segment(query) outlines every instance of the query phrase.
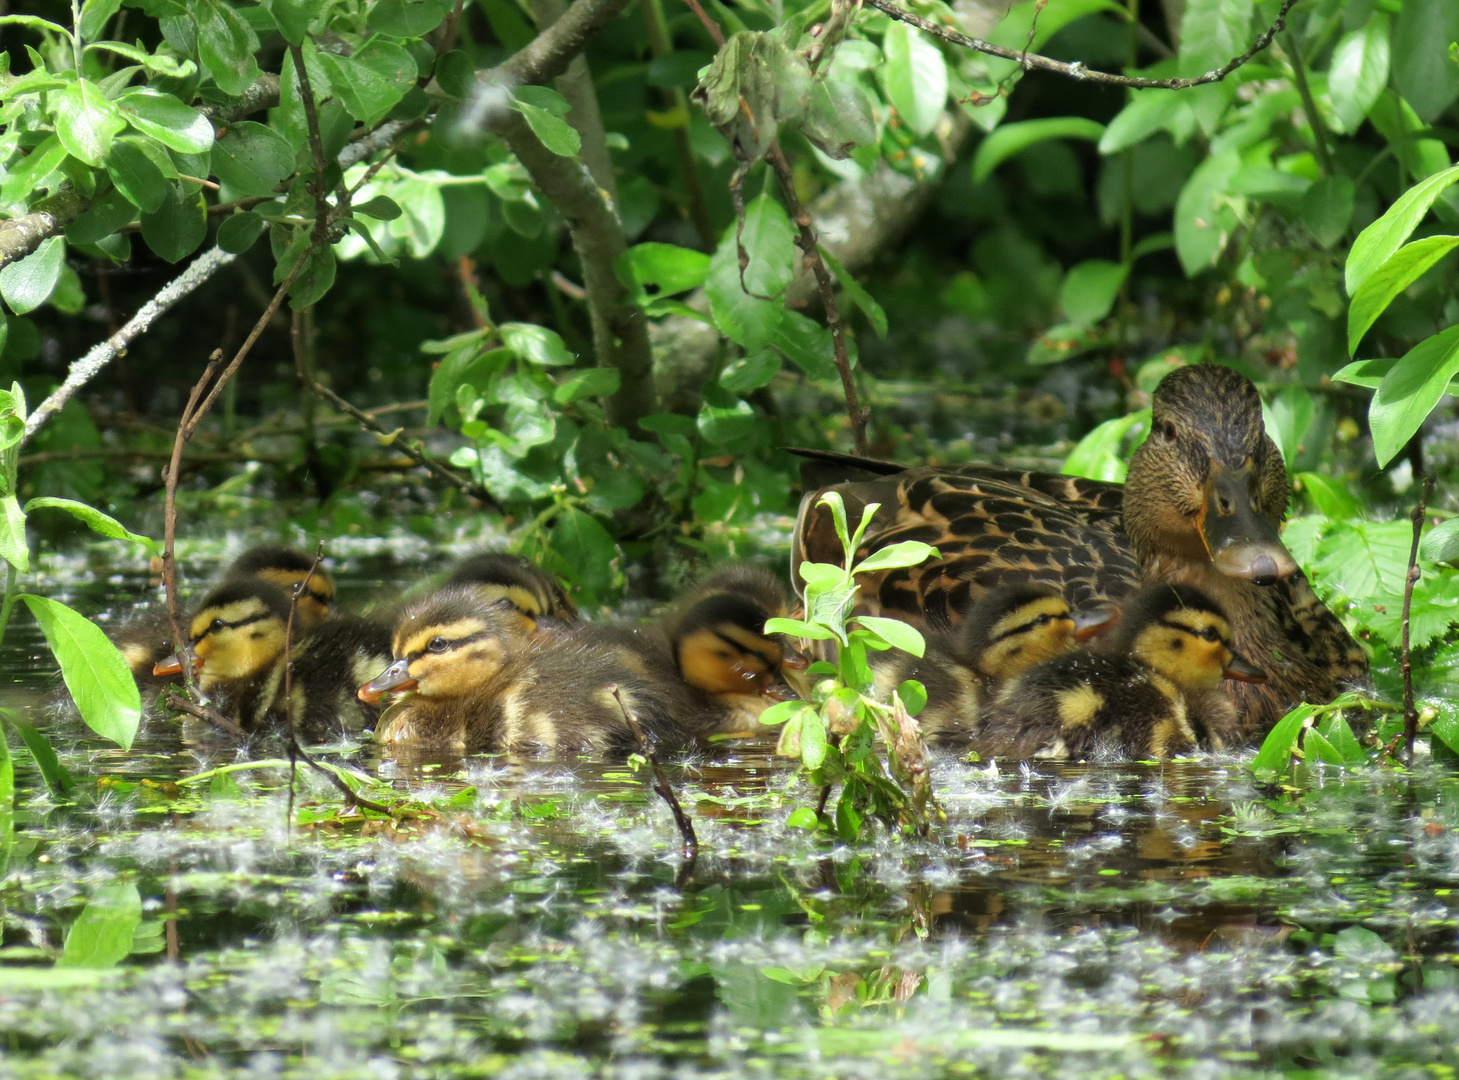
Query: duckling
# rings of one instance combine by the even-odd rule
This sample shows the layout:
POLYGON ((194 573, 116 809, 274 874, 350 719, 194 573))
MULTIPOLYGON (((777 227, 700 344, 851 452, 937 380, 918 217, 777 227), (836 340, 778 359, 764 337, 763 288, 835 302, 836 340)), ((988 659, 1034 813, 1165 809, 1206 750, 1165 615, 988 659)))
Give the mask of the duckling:
POLYGON ((736 564, 721 568, 697 584, 658 624, 657 631, 682 679, 705 699, 701 715, 719 714, 712 727, 719 733, 753 730, 758 717, 770 704, 797 696, 787 679, 789 673, 803 670, 808 662, 791 648, 782 635, 765 633, 765 623, 772 618, 784 616, 788 609, 786 591, 772 571, 749 564, 736 564))
POLYGON ((474 586, 484 598, 519 613, 530 632, 555 630, 564 625, 578 621, 577 609, 560 583, 525 557, 501 552, 483 552, 470 557, 456 565, 443 587, 474 586))
POLYGON ((1148 587, 1130 599, 1108 653, 1072 652, 1034 666, 1004 686, 975 735, 973 746, 983 757, 1078 759, 1122 753, 1132 758, 1166 758, 1202 747, 1218 749, 1240 740, 1243 729, 1235 704, 1221 690, 1223 678, 1258 684, 1267 676, 1233 651, 1231 626, 1220 608, 1202 592, 1186 585, 1161 584, 1148 587))
MULTIPOLYGON (((290 595, 297 584, 308 581, 297 603, 297 632, 305 632, 317 626, 333 613, 335 586, 329 574, 321 568, 315 568, 313 559, 297 550, 275 545, 258 545, 243 552, 224 572, 222 580, 251 579, 272 583, 290 595)), ((176 650, 165 605, 153 604, 139 612, 112 635, 142 691, 156 690, 178 681, 178 676, 159 676, 154 673, 158 665, 176 650)))
MULTIPOLYGON (((188 651, 201 690, 214 706, 251 732, 284 721, 285 646, 291 602, 288 593, 266 581, 238 577, 219 586, 203 600, 190 622, 188 651)), ((302 633, 295 624, 298 640, 291 646, 290 676, 295 724, 301 736, 313 739, 366 726, 379 712, 357 701, 353 688, 389 660, 389 634, 382 626, 360 619, 340 615, 302 633)), ((182 654, 174 654, 157 663, 153 672, 160 677, 175 677, 182 672, 182 654)))
POLYGON ((866 504, 881 504, 856 559, 908 538, 932 543, 941 555, 918 567, 869 573, 860 581, 860 603, 865 612, 901 618, 920 626, 959 621, 986 590, 1014 580, 1037 580, 1059 585, 1077 610, 1124 599, 1146 583, 1173 582, 1198 587, 1226 611, 1239 651, 1274 664, 1267 684, 1230 686, 1247 739, 1258 737, 1298 701, 1324 702, 1369 678, 1366 656, 1337 618, 1321 602, 1277 534, 1287 508, 1288 484, 1282 453, 1265 433, 1260 395, 1249 379, 1229 368, 1202 364, 1172 370, 1154 391, 1152 433, 1134 454, 1125 485, 980 465, 914 468, 816 451, 797 452, 811 459, 796 533, 794 561, 840 562, 844 556, 829 513, 817 503, 826 490, 839 491, 854 522, 866 504))
POLYGON ((498 752, 518 750, 579 751, 616 756, 637 748, 637 737, 622 713, 626 706, 648 737, 663 745, 678 745, 690 738, 699 703, 667 664, 655 663, 650 652, 625 639, 624 633, 581 623, 544 639, 529 634, 516 614, 488 601, 472 586, 457 586, 420 599, 406 609, 393 635, 394 663, 358 690, 359 699, 373 706, 385 693, 411 691, 382 716, 374 738, 379 743, 446 752, 498 752))
POLYGON ((966 738, 976 727, 978 718, 1006 683, 1038 664, 1075 650, 1079 644, 1109 629, 1120 617, 1116 608, 1102 607, 1079 613, 1072 612, 1061 591, 1053 586, 1030 582, 995 587, 972 607, 961 627, 928 632, 926 653, 919 659, 899 650, 871 654, 878 692, 886 698, 906 679, 920 680, 927 692, 927 703, 917 717, 925 735, 942 739, 966 738))

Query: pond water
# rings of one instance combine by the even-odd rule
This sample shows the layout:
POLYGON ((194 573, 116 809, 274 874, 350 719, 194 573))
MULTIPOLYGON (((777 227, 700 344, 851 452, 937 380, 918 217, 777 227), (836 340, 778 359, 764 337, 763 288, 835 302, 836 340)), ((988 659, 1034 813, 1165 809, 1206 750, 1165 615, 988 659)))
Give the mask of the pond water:
MULTIPOLYGON (((237 754, 199 731, 151 718, 130 754, 100 742, 51 700, 53 672, 33 628, 21 622, 4 639, 0 705, 31 709, 78 783, 71 802, 55 803, 21 750, 16 834, 0 879, 0 1077, 819 1077, 1452 1076, 1459 1061, 1459 786, 1447 770, 1311 771, 1301 792, 1256 788, 1238 755, 1160 765, 1038 766, 999 772, 939 757, 934 782, 948 821, 926 842, 879 838, 853 848, 786 824, 816 793, 764 744, 727 744, 667 766, 694 819, 704 851, 681 889, 679 841, 668 809, 624 765, 485 757, 403 765, 345 745, 327 753, 418 799, 422 812, 391 825, 344 812, 332 788, 303 771, 290 809, 287 768, 238 768, 237 754)), ((42 586, 91 614, 150 590, 145 571, 95 572, 84 557, 49 560, 42 586)), ((363 552, 338 567, 343 597, 360 602, 420 578, 423 563, 363 552)), ((221 551, 198 555, 200 577, 221 551)))

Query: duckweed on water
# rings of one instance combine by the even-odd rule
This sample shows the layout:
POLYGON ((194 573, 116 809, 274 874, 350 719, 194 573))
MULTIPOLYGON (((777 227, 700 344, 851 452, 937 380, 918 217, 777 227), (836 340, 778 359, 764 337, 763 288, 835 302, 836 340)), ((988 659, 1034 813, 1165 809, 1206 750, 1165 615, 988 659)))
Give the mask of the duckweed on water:
POLYGON ((1313 770, 1301 792, 1256 786, 1239 755, 1160 765, 1030 767, 1001 772, 940 757, 933 778, 948 820, 924 841, 878 836, 853 848, 790 822, 809 792, 767 746, 730 745, 671 766, 704 848, 687 888, 675 889, 680 847, 669 812, 625 766, 488 758, 438 766, 379 761, 348 744, 323 757, 367 774, 410 809, 389 819, 345 809, 319 776, 300 773, 289 823, 288 773, 150 722, 130 756, 101 749, 62 715, 50 729, 79 785, 70 802, 53 801, 26 759, 17 759, 20 800, 0 886, 0 1077, 839 1077, 1449 1076, 1459 1064, 1459 783, 1447 771, 1313 770))

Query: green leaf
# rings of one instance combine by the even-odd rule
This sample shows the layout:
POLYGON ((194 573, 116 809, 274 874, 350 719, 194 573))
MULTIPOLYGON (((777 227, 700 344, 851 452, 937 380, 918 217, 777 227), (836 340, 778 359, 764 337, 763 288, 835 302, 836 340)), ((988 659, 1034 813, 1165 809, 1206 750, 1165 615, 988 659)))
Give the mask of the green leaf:
POLYGON ((1082 438, 1066 459, 1060 473, 1110 482, 1123 482, 1126 475, 1128 458, 1134 448, 1125 449, 1124 444, 1131 431, 1138 429, 1141 435, 1148 434, 1151 420, 1151 410, 1146 409, 1103 422, 1082 438))
MULTIPOLYGON (((261 0, 285 41, 292 45, 302 45, 307 36, 309 28, 315 18, 320 12, 321 5, 314 0, 261 0)), ((370 16, 372 21, 375 12, 381 5, 377 3, 370 16)))
POLYGON ((142 903, 136 884, 127 883, 103 887, 94 892, 66 936, 62 954, 57 963, 57 968, 109 968, 117 965, 130 954, 134 935, 142 920, 142 903))
POLYGON ((372 38, 353 54, 353 61, 367 68, 391 84, 402 96, 414 86, 420 71, 412 53, 401 45, 377 36, 372 38))
POLYGON ((800 738, 800 759, 805 768, 813 770, 819 768, 825 761, 829 747, 826 726, 821 716, 812 710, 806 710, 801 713, 800 738))
POLYGON ((155 214, 142 214, 141 229, 143 238, 154 252, 168 262, 176 263, 197 249, 204 239, 207 231, 206 206, 200 193, 190 196, 184 195, 180 183, 170 182, 164 203, 155 214))
POLYGON ((1424 535, 1421 543, 1420 552, 1423 558, 1436 562, 1451 563, 1459 559, 1459 517, 1441 523, 1424 535))
POLYGON ((1352 217, 1357 187, 1349 177, 1337 175, 1322 178, 1312 184, 1303 195, 1301 205, 1302 220, 1323 248, 1330 248, 1345 236, 1352 217))
MULTIPOLYGON (((3 727, 0 727, 0 872, 8 872, 9 857, 14 838, 14 767, 7 740, 4 735, 3 727)), ((0 709, 0 714, 12 716, 16 715, 13 710, 0 709)), ((7 985, 11 985, 7 977, 7 985)))
POLYGON ((743 240, 750 257, 742 287, 734 225, 728 229, 711 259, 705 287, 713 320, 724 335, 751 352, 760 349, 770 342, 785 312, 784 304, 777 297, 794 277, 794 234, 784 210, 767 195, 762 195, 747 206, 743 240))
POLYGON ((666 296, 684 292, 702 286, 709 272, 711 263, 710 256, 692 249, 664 243, 650 242, 636 245, 621 254, 615 261, 615 272, 624 285, 655 296, 666 296))
POLYGON ((566 349, 561 337, 556 332, 535 324, 521 323, 506 323, 498 326, 497 331, 504 346, 531 363, 543 366, 568 366, 576 363, 576 357, 566 349))
POLYGON ((64 238, 52 237, 45 240, 29 255, 17 262, 10 263, 0 270, 0 295, 15 313, 23 315, 37 308, 50 297, 58 282, 64 265, 66 247, 64 238))
POLYGON ((136 218, 137 208, 115 187, 103 195, 85 212, 67 227, 65 235, 68 242, 73 245, 96 243, 106 239, 136 218))
POLYGON ((925 652, 925 640, 920 632, 908 624, 896 619, 868 616, 857 616, 852 620, 869 630, 887 644, 921 658, 925 652))
POLYGON ((833 160, 846 160, 857 148, 870 146, 877 141, 878 130, 873 106, 865 90, 857 83, 832 77, 813 81, 806 114, 800 128, 801 134, 833 160))
POLYGON ((25 531, 25 516, 14 493, 0 496, 0 556, 7 560, 19 573, 29 573, 29 557, 25 531))
POLYGON ((118 96, 115 103, 126 120, 142 134, 150 136, 170 149, 185 154, 200 154, 210 150, 214 141, 214 128, 206 117, 174 96, 149 87, 139 87, 127 90, 118 96))
MULTIPOLYGON (((75 783, 69 773, 59 761, 51 744, 20 711, 0 707, 0 716, 17 732, 28 749, 52 797, 58 800, 69 798, 75 783)), ((4 743, 3 730, 0 730, 0 743, 4 743)), ((0 792, 0 803, 4 802, 4 795, 0 792)))
POLYGON ((843 291, 862 312, 879 338, 885 339, 888 329, 887 317, 881 305, 857 282, 840 261, 822 245, 820 249, 822 257, 836 278, 843 291))
POLYGON ((294 148, 284 136, 266 125, 249 121, 232 123, 213 149, 212 167, 217 178, 240 196, 271 196, 278 182, 294 171, 296 154, 294 148))
POLYGON ((1397 90, 1424 122, 1433 123, 1459 96, 1459 66, 1452 61, 1449 54, 1450 43, 1459 40, 1459 7, 1450 0, 1406 0, 1400 9, 1393 36, 1393 73, 1397 90))
POLYGON ((234 8, 221 0, 187 0, 188 13, 196 30, 199 59, 222 91, 231 96, 240 96, 260 75, 254 56, 259 47, 257 36, 234 8))
POLYGON ((368 17, 369 26, 392 37, 417 38, 422 37, 441 23, 450 9, 450 5, 441 3, 437 0, 379 0, 370 10, 368 17))
POLYGON ((356 215, 367 216, 382 221, 391 221, 400 217, 403 212, 399 204, 389 197, 382 195, 377 195, 364 203, 354 206, 353 210, 356 215))
POLYGON ((1348 348, 1351 356, 1368 330, 1399 294, 1405 290, 1459 244, 1459 236, 1436 235, 1406 244, 1389 258, 1363 282, 1352 299, 1348 315, 1348 348))
POLYGON ((1362 26, 1345 34, 1335 47, 1329 67, 1328 84, 1333 111, 1344 132, 1351 134, 1357 131, 1388 81, 1390 61, 1389 30, 1389 15, 1375 9, 1362 26))
POLYGON ((895 691, 897 697, 902 703, 909 715, 918 716, 927 703, 928 697, 926 689, 922 683, 913 679, 902 681, 895 691))
POLYGON ((785 310, 770 342, 814 380, 832 380, 838 376, 834 360, 834 342, 830 329, 796 311, 785 310))
POLYGON ((777 756, 799 759, 801 751, 800 735, 804 717, 810 710, 800 710, 782 726, 778 739, 775 752, 777 756))
POLYGON ((1251 25, 1254 5, 1253 0, 1188 0, 1185 6, 1179 37, 1181 73, 1188 77, 1195 77, 1220 67, 1231 59, 1246 52, 1252 41, 1251 25))
POLYGON ((401 99, 404 93, 394 82, 353 58, 320 52, 318 59, 327 72, 330 84, 350 114, 368 126, 378 123, 401 99))
POLYGON ((1151 134, 1168 126, 1191 107, 1182 91, 1159 89, 1134 90, 1131 100, 1110 122, 1099 141, 1099 153, 1106 155, 1114 154, 1141 142, 1151 134))
POLYGON ((588 603, 600 602, 610 595, 613 585, 613 564, 620 556, 613 539, 594 517, 578 509, 568 508, 560 514, 551 532, 550 545, 573 571, 575 582, 582 590, 588 603))
POLYGON ((621 388, 621 374, 614 368, 593 367, 584 369, 575 373, 554 391, 553 398, 558 404, 567 405, 586 397, 600 397, 612 395, 621 388))
POLYGON ((156 213, 161 207, 168 194, 168 181, 151 157, 138 145, 135 137, 122 137, 113 141, 106 157, 106 169, 118 191, 134 206, 147 213, 156 213))
POLYGON ((1103 124, 1081 117, 1056 117, 1003 124, 984 137, 973 158, 973 181, 978 184, 987 179, 1002 162, 1033 145, 1052 139, 1072 138, 1099 141, 1106 131, 1103 124))
MULTIPOLYGON (((114 41, 98 41, 85 46, 87 54, 97 49, 112 52, 144 67, 147 73, 173 79, 189 79, 197 73, 197 65, 190 59, 179 59, 170 56, 152 54, 141 48, 114 41)), ((132 76, 124 70, 100 81, 99 85, 108 95, 125 84, 132 76), (119 79, 121 86, 113 87, 112 79, 119 79)))
MULTIPOLYGON (((559 156, 574 157, 581 151, 581 136, 561 115, 538 104, 544 93, 552 94, 561 100, 560 96, 544 87, 520 86, 514 93, 510 108, 521 114, 533 132, 548 149, 559 156)), ((566 113, 566 102, 562 101, 563 112, 566 113)))
POLYGON ((1335 711, 1330 713, 1318 723, 1315 729, 1337 753, 1342 765, 1355 765, 1363 763, 1368 756, 1353 733, 1346 719, 1341 712, 1335 711))
POLYGON ((86 618, 60 602, 29 594, 23 594, 18 598, 25 602, 42 630, 60 666, 63 679, 84 720, 97 734, 116 742, 124 749, 130 749, 140 718, 140 698, 137 686, 123 656, 101 630, 86 618))
POLYGON ((216 242, 223 251, 233 254, 241 254, 251 248, 263 234, 269 224, 265 219, 250 211, 239 211, 225 218, 218 228, 216 242))
POLYGON ((720 393, 724 400, 712 400, 709 391, 714 388, 706 387, 696 422, 700 435, 710 444, 716 446, 737 446, 754 436, 758 423, 756 415, 749 403, 733 395, 720 393))
POLYGON ((885 58, 884 77, 888 101, 895 108, 900 119, 920 138, 930 134, 942 115, 947 101, 948 81, 946 64, 941 50, 914 29, 902 22, 893 22, 886 30, 882 45, 885 58))
POLYGON ((465 50, 457 49, 438 57, 434 70, 434 76, 442 91, 452 98, 463 99, 469 96, 475 84, 475 66, 469 54, 465 50))
POLYGON ((794 828, 815 831, 819 826, 819 820, 814 810, 808 807, 799 807, 787 817, 786 824, 787 828, 794 828))
POLYGON ((825 627, 818 624, 804 621, 777 617, 766 622, 765 629, 767 633, 777 633, 816 640, 831 640, 838 636, 825 627))
POLYGON ((939 553, 937 548, 919 541, 902 541, 879 549, 855 566, 854 572, 858 574, 890 569, 918 566, 930 558, 938 557, 939 553))
POLYGON ((1362 516, 1363 508, 1361 501, 1345 486, 1332 478, 1312 472, 1301 472, 1293 477, 1310 499, 1318 513, 1330 518, 1343 519, 1362 516))
POLYGON ((50 97, 54 114, 56 133, 67 152, 73 157, 91 166, 101 166, 111 142, 127 125, 117 107, 105 97, 100 88, 90 80, 80 79, 50 97))
POLYGON ((1100 322, 1109 314, 1120 289, 1129 273, 1129 265, 1098 259, 1090 259, 1082 262, 1070 269, 1061 288, 1060 302, 1071 323, 1077 327, 1084 328, 1100 322))
POLYGON ((1187 277, 1192 277, 1215 262, 1224 249, 1237 222, 1237 214, 1225 201, 1229 185, 1241 166, 1240 155, 1235 149, 1212 154, 1195 170, 1182 189, 1176 205, 1175 218, 1176 250, 1187 277))
POLYGON ((24 510, 28 514, 35 510, 48 508, 62 510, 77 518, 98 534, 114 539, 120 539, 139 545, 151 554, 161 555, 161 546, 149 537, 132 532, 109 515, 84 503, 71 499, 51 497, 40 497, 29 500, 24 510))
POLYGON ((121 6, 121 0, 84 0, 77 29, 83 41, 92 42, 100 38, 108 21, 117 13, 121 6))
POLYGON ((1316 713, 1316 707, 1305 703, 1288 712, 1270 731, 1250 767, 1251 772, 1261 781, 1268 782, 1278 777, 1286 770, 1305 723, 1316 713))
POLYGON ((1364 598, 1379 592, 1394 594, 1402 592, 1411 542, 1411 524, 1406 519, 1397 521, 1329 523, 1317 545, 1318 558, 1313 567, 1316 576, 1329 588, 1349 597, 1364 598))
POLYGON ((775 703, 763 711, 758 718, 759 723, 766 726, 775 726, 784 723, 797 713, 810 707, 804 702, 799 700, 789 700, 775 703))
POLYGON ((321 248, 308 247, 303 256, 305 263, 303 268, 295 278, 290 288, 290 308, 297 311, 311 307, 328 292, 333 285, 337 274, 337 261, 333 249, 326 246, 321 248))
POLYGON ((780 355, 768 349, 745 355, 729 362, 721 371, 718 380, 720 387, 733 393, 745 394, 768 384, 779 371, 781 366, 780 355))
POLYGON ((1345 269, 1345 285, 1349 296, 1355 296, 1365 281, 1401 247, 1424 217, 1435 200, 1446 188, 1459 180, 1459 166, 1454 166, 1432 175, 1417 183, 1396 200, 1384 214, 1362 231, 1355 241, 1348 256, 1345 269))
POLYGON ((1450 380, 1459 370, 1459 324, 1423 341, 1401 358, 1380 384, 1370 406, 1369 417, 1375 455, 1380 467, 1386 466, 1402 449, 1427 418, 1446 390, 1450 380))

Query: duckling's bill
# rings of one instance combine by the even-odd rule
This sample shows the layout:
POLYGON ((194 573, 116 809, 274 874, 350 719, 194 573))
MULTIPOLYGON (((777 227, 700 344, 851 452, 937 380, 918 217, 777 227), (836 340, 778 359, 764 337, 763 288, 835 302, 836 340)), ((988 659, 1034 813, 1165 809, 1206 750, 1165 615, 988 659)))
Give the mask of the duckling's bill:
POLYGON ((1070 616, 1074 625, 1073 637, 1076 642, 1083 643, 1111 629, 1119 622, 1121 613, 1116 607, 1098 607, 1074 613, 1070 616))
POLYGON ((1258 684, 1267 682, 1267 674, 1263 671, 1233 652, 1223 671, 1225 679, 1258 684))
POLYGON ((376 704, 385 693, 402 692, 417 689, 418 681, 411 676, 409 669, 411 659, 408 657, 397 660, 378 676, 358 689, 357 696, 361 701, 370 704, 376 704))

